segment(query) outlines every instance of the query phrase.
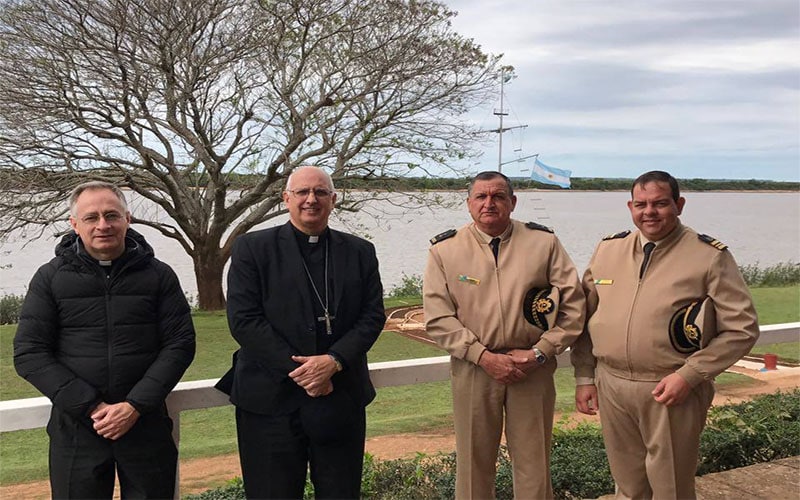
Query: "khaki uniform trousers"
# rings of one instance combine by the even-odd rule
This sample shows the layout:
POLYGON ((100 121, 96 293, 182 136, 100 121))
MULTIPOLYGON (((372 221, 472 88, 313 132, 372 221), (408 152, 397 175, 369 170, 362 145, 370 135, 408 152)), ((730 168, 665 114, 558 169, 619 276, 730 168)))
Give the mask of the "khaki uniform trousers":
POLYGON ((695 498, 695 478, 698 456, 700 435, 704 427, 708 410, 713 399, 714 389, 712 382, 704 382, 693 388, 686 400, 680 405, 667 407, 655 401, 651 393, 658 382, 629 380, 613 376, 599 365, 597 371, 598 396, 603 436, 612 474, 617 486, 616 499, 688 499, 695 498))
POLYGON ((510 385, 504 385, 494 380, 480 367, 470 362, 453 358, 451 362, 451 372, 456 440, 456 500, 495 498, 496 461, 504 424, 506 440, 512 464, 514 496, 518 499, 541 499, 553 497, 549 466, 555 398, 553 374, 557 364, 554 359, 528 373, 524 380, 510 385))

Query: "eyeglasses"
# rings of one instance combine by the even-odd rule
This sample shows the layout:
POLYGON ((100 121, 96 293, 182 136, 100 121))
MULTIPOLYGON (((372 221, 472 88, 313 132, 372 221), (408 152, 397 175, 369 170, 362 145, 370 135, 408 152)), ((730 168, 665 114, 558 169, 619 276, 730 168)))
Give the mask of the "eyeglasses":
POLYGON ((293 196, 299 199, 306 199, 313 192, 315 198, 320 199, 326 199, 332 195, 333 191, 328 189, 322 188, 316 188, 312 189, 306 188, 300 188, 302 189, 290 190, 286 190, 287 192, 292 193, 293 196))
POLYGON ((108 224, 113 224, 118 223, 123 220, 124 216, 117 212, 109 212, 104 214, 100 214, 92 213, 80 218, 81 222, 88 225, 94 225, 98 223, 102 217, 108 224))

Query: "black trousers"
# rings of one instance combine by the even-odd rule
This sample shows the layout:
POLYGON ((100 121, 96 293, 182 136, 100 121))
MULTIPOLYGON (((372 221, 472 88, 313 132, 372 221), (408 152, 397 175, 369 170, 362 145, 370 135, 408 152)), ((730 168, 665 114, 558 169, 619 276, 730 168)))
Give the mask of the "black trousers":
POLYGON ((334 391, 331 395, 310 399, 297 410, 285 415, 261 415, 236 408, 238 444, 245 492, 248 499, 302 499, 308 466, 316 499, 358 499, 360 495, 361 478, 363 463, 365 432, 365 408, 357 405, 344 393, 334 391))
POLYGON ((46 430, 50 436, 49 457, 51 492, 53 499, 111 499, 114 491, 115 475, 119 476, 121 498, 126 499, 170 499, 174 497, 178 453, 171 435, 172 422, 166 414, 155 413, 142 416, 127 434, 114 442, 96 434, 88 417, 77 419, 54 408, 46 430))

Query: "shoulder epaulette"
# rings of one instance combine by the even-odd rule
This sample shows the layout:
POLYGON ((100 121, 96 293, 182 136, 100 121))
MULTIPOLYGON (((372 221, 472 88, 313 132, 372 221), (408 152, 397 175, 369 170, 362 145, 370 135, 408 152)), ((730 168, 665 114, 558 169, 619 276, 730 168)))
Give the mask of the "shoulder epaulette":
POLYGON ((602 239, 603 241, 615 239, 624 238, 628 236, 631 232, 630 230, 626 230, 617 233, 608 235, 606 236, 602 239))
POLYGON ((704 234, 698 234, 698 238, 702 241, 708 244, 721 251, 725 251, 728 247, 727 245, 714 238, 711 236, 704 234))
POLYGON ((527 222, 525 225, 528 229, 537 230, 543 231, 551 233, 554 233, 554 230, 552 228, 533 222, 527 222))
POLYGON ((452 237, 457 234, 457 229, 450 229, 435 236, 429 240, 432 246, 442 241, 452 237))

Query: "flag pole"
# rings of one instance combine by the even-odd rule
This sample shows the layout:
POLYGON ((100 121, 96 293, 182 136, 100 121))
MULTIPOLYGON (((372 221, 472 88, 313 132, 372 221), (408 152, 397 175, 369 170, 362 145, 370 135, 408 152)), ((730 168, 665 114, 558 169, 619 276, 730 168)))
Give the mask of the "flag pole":
POLYGON ((501 67, 500 80, 501 84, 500 89, 500 107, 499 112, 494 112, 495 115, 499 116, 499 126, 498 131, 499 135, 498 150, 498 172, 502 172, 502 154, 503 124, 503 117, 508 114, 504 112, 504 94, 505 72, 505 68, 501 67))
MULTIPOLYGON (((498 163, 497 168, 498 172, 502 173, 502 166, 507 163, 512 163, 510 162, 502 162, 503 132, 518 128, 526 128, 528 125, 522 125, 503 128, 503 117, 509 115, 504 109, 504 85, 506 81, 506 67, 504 66, 500 68, 500 106, 499 110, 495 110, 493 114, 499 117, 499 128, 493 131, 499 133, 498 150, 498 163)), ((513 73, 509 78, 509 79, 513 78, 513 73)), ((510 71, 514 69, 509 67, 510 71)))

